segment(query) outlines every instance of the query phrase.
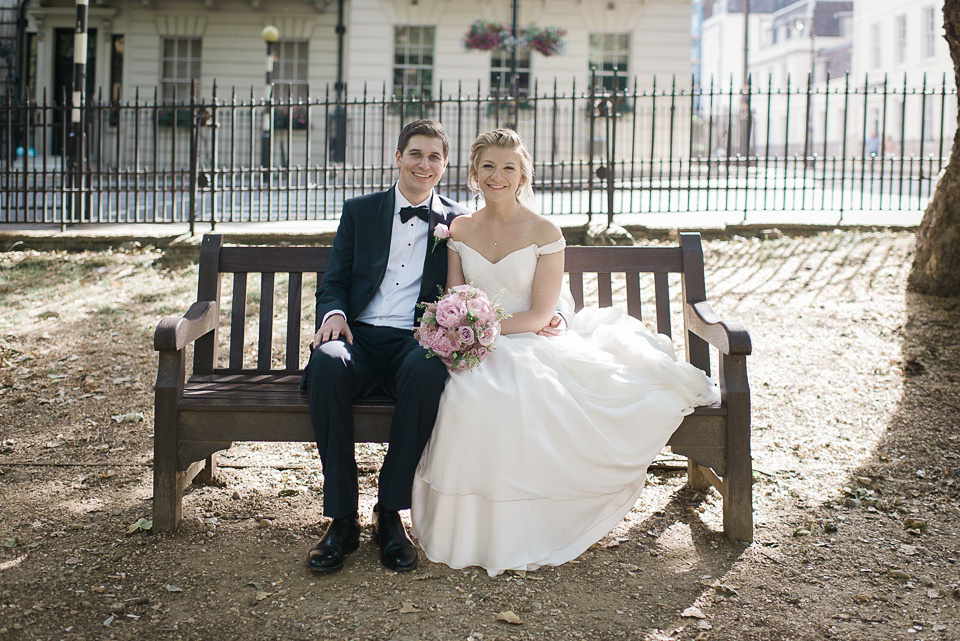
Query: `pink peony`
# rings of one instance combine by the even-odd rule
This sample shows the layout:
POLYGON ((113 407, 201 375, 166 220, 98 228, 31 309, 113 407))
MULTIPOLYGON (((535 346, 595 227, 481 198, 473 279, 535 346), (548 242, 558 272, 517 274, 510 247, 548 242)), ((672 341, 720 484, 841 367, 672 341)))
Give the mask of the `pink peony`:
POLYGON ((496 318, 493 310, 488 301, 478 297, 469 299, 466 303, 467 309, 479 323, 484 324, 492 322, 496 318))
POLYGON ((462 300, 456 296, 446 296, 437 303, 436 318, 436 322, 443 327, 451 328, 456 327, 461 324, 462 319, 466 312, 466 306, 462 300))

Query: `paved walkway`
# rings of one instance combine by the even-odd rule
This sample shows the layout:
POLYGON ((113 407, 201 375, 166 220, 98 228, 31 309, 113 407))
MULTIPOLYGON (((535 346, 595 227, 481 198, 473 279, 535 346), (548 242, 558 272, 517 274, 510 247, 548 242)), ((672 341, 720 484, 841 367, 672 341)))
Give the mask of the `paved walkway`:
MULTIPOLYGON (((923 211, 895 211, 882 210, 847 212, 821 211, 750 211, 745 224, 743 211, 681 212, 654 214, 617 214, 615 222, 641 237, 663 237, 676 230, 699 231, 707 236, 753 235, 765 229, 776 228, 791 234, 815 233, 826 230, 853 228, 884 228, 915 229, 923 218, 923 211)), ((159 224, 153 223, 109 223, 69 224, 64 231, 58 224, 0 224, 0 252, 20 247, 39 249, 90 249, 117 246, 131 242, 166 247, 173 243, 190 245, 198 241, 203 234, 211 231, 210 223, 195 224, 195 235, 191 240, 188 223, 159 224)), ((213 230, 238 243, 274 242, 330 243, 336 231, 338 220, 218 223, 213 230)), ((573 236, 587 225, 588 217, 582 214, 549 216, 573 236)), ((606 215, 595 214, 593 223, 605 223, 606 215)))

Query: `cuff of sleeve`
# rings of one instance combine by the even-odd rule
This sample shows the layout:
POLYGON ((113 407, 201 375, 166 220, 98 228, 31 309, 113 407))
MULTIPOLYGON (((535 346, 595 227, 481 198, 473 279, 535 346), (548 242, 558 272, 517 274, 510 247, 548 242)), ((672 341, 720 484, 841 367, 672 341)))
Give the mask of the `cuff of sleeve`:
POLYGON ((341 310, 335 309, 326 313, 321 321, 321 325, 325 323, 331 316, 336 315, 342 315, 346 320, 346 314, 341 310))

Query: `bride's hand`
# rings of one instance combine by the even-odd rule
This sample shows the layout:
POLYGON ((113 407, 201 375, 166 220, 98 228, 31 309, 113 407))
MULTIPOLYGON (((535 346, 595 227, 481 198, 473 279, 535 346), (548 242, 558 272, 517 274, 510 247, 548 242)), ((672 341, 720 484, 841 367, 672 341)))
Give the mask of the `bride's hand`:
POLYGON ((558 312, 551 319, 550 323, 539 331, 537 335, 546 336, 559 336, 565 333, 567 326, 565 318, 558 312))

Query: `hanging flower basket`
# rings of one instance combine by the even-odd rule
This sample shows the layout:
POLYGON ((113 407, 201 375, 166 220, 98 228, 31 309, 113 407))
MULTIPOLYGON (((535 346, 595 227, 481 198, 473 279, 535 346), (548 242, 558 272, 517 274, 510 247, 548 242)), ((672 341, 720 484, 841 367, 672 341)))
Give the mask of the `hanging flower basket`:
POLYGON ((498 48, 505 48, 510 36, 510 29, 499 23, 480 20, 476 20, 470 27, 464 37, 463 42, 463 46, 468 50, 483 51, 487 51, 498 48))
MULTIPOLYGON (((463 45, 467 50, 486 51, 499 48, 504 49, 510 49, 513 45, 513 39, 511 29, 501 23, 482 20, 476 20, 469 28, 463 39, 463 45)), ((541 28, 533 24, 519 33, 516 44, 518 49, 533 49, 545 56, 549 56, 562 52, 565 46, 565 42, 563 38, 566 34, 564 30, 554 27, 541 28)))
POLYGON ((542 29, 532 25, 525 33, 527 46, 548 57, 560 53, 564 50, 566 44, 563 38, 566 34, 566 31, 555 27, 546 27, 542 29))

